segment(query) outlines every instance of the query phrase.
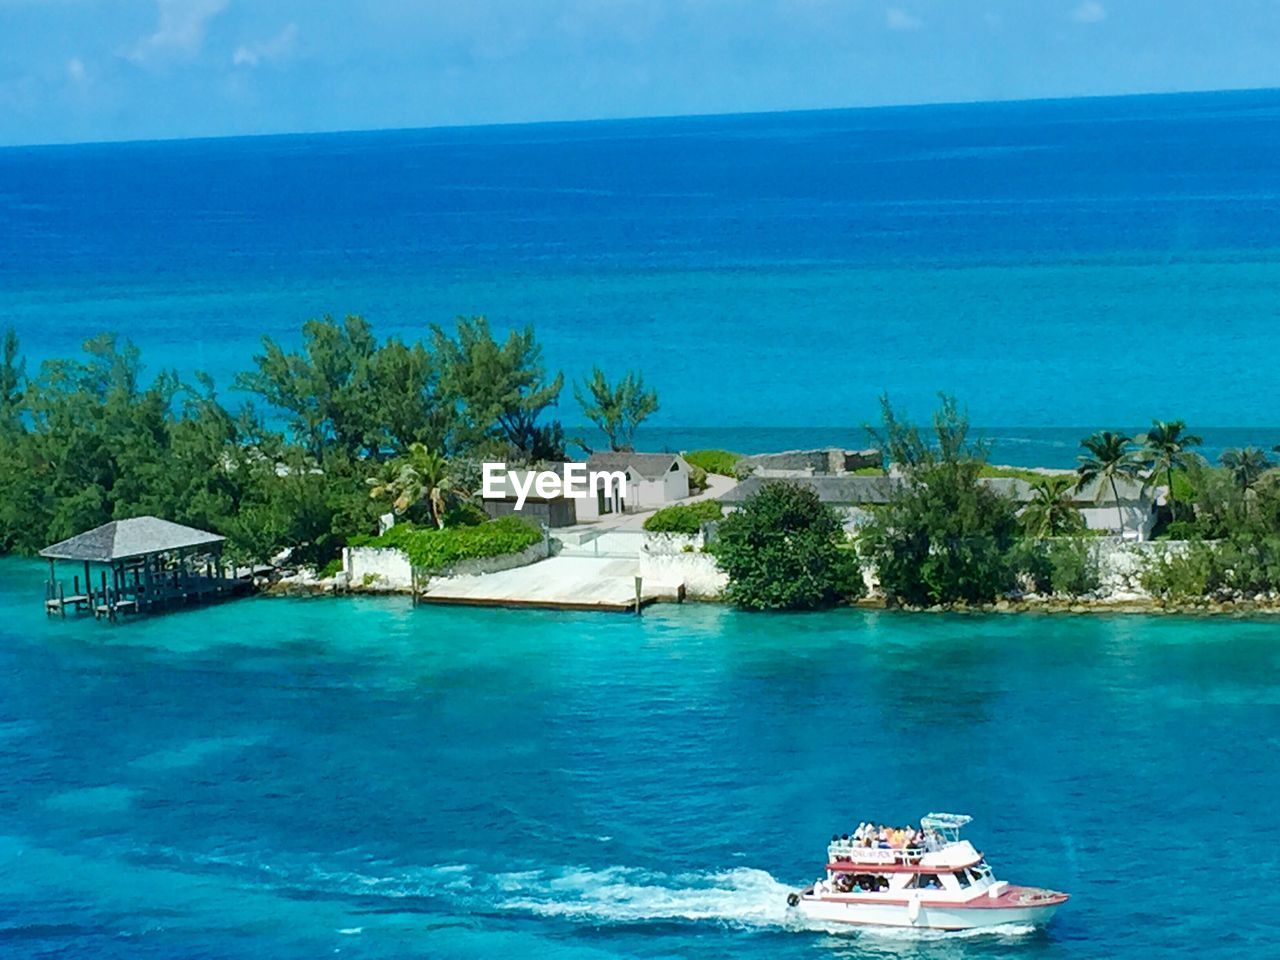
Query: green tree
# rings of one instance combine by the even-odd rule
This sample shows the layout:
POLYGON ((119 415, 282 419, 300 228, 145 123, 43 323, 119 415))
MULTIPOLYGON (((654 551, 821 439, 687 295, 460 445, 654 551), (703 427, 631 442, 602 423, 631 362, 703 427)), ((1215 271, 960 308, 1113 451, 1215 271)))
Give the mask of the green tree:
POLYGON ((1104 486, 1110 486, 1116 504, 1120 533, 1124 533, 1124 519, 1121 507, 1117 481, 1121 479, 1133 480, 1141 477, 1143 466, 1132 448, 1132 437, 1111 431, 1100 431, 1081 441, 1081 445, 1087 452, 1078 457, 1076 488, 1081 490, 1094 481, 1099 482, 1099 495, 1104 486))
POLYGON ((768 482, 718 525, 715 553, 719 566, 729 575, 728 597, 741 608, 756 610, 793 610, 825 607, 860 596, 864 590, 855 553, 848 547, 839 517, 809 488, 789 481, 768 482))
POLYGON ((629 370, 614 384, 610 384, 600 367, 594 367, 591 378, 584 384, 574 384, 575 398, 582 408, 585 416, 605 434, 611 449, 616 451, 631 446, 635 432, 640 423, 659 409, 657 390, 646 389, 642 375, 629 370))
POLYGON ((1272 464, 1265 452, 1253 445, 1240 449, 1226 449, 1218 460, 1229 473, 1237 488, 1242 492, 1247 492, 1253 489, 1259 479, 1271 468, 1272 464))
POLYGON ((26 377, 25 359, 21 355, 19 338, 15 330, 11 327, 5 329, 3 343, 0 347, 0 436, 5 431, 18 430, 21 425, 21 413, 24 396, 26 377))
POLYGON ((1196 435, 1185 433, 1185 424, 1182 420, 1166 421, 1154 420, 1150 431, 1138 438, 1143 448, 1138 455, 1139 460, 1148 471, 1150 479, 1163 475, 1167 479, 1170 513, 1172 518, 1177 519, 1176 501, 1174 497, 1174 471, 1185 470, 1189 448, 1202 444, 1202 438, 1196 435))
POLYGON ((447 497, 460 493, 446 458, 421 444, 411 444, 406 455, 388 465, 382 476, 369 478, 370 496, 375 499, 391 499, 394 513, 403 514, 419 503, 425 503, 432 521, 439 528, 445 528, 447 497))
POLYGON ((1020 517, 1026 536, 1034 538, 1055 537, 1079 532, 1085 529, 1084 519, 1072 501, 1070 496, 1075 484, 1074 477, 1067 475, 1048 475, 1031 483, 1031 499, 1024 508, 1020 517))
POLYGON ((288 414, 290 429, 313 457, 322 457, 326 444, 335 443, 352 453, 364 452, 377 457, 383 437, 376 424, 372 370, 378 344, 367 322, 358 316, 348 316, 341 323, 328 316, 307 321, 303 327, 302 350, 289 352, 268 336, 263 338, 263 352, 254 356, 255 370, 239 375, 236 386, 261 395, 270 405, 288 414))
POLYGON ((456 336, 451 336, 438 326, 432 326, 432 344, 439 365, 441 391, 457 415, 456 446, 467 451, 494 439, 507 443, 518 455, 533 460, 562 459, 564 440, 559 422, 539 424, 542 414, 557 403, 563 384, 563 373, 548 381, 532 326, 510 332, 502 344, 494 338, 485 317, 459 317, 456 336))
POLYGON ((882 399, 883 432, 871 431, 890 461, 902 471, 902 479, 889 503, 878 509, 872 521, 863 529, 860 545, 864 554, 874 562, 883 591, 890 603, 919 606, 990 602, 1015 586, 1017 566, 1015 551, 1018 528, 1015 504, 979 480, 986 457, 986 445, 970 442, 968 419, 953 397, 945 396, 934 418, 932 440, 896 414, 886 397, 882 399))

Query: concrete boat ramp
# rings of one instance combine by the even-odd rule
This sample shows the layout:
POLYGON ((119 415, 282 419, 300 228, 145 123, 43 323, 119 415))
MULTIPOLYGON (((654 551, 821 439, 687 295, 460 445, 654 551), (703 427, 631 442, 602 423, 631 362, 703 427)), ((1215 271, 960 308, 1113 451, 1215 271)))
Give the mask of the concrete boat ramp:
POLYGON ((497 572, 432 580, 418 595, 418 602, 426 603, 624 612, 633 612, 649 603, 670 597, 673 591, 665 585, 641 583, 639 599, 637 595, 638 559, 558 555, 524 566, 497 572))

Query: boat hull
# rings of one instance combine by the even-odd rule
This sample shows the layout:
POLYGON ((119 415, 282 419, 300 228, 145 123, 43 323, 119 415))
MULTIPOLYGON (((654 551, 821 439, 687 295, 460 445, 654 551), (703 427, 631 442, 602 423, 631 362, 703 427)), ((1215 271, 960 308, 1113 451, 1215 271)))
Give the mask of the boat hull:
POLYGON ((804 896, 794 909, 806 920, 814 923, 908 928, 925 930, 958 931, 1005 926, 1043 926, 1049 922, 1067 896, 1056 895, 1035 903, 921 904, 914 910, 909 902, 884 903, 862 902, 804 896))

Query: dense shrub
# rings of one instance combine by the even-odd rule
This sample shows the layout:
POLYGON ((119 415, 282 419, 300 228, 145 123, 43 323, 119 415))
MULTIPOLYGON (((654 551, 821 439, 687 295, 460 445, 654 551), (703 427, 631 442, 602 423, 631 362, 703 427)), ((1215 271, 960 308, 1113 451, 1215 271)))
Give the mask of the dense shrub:
POLYGON ((718 501, 706 500, 688 504, 677 504, 661 509, 645 520, 643 526, 646 531, 659 533, 698 534, 703 523, 719 520, 722 515, 722 507, 718 501))
POLYGON ((427 572, 437 571, 464 560, 500 556, 519 552, 539 542, 544 535, 538 526, 520 518, 509 516, 477 525, 439 529, 400 523, 376 538, 362 538, 352 542, 357 545, 398 548, 404 551, 414 567, 427 572))
POLYGON ((899 417, 886 398, 882 398, 883 432, 872 432, 877 444, 902 471, 905 479, 887 505, 877 510, 872 522, 863 529, 861 550, 875 565, 887 601, 895 605, 924 606, 990 602, 1015 587, 1018 565, 1015 550, 1019 529, 1014 502, 978 481, 985 467, 987 449, 980 443, 969 442, 969 422, 952 397, 943 396, 941 408, 934 414, 932 435, 926 438, 919 429, 899 417))
POLYGON ((1098 590, 1101 584, 1100 570, 1096 553, 1085 540, 1075 538, 1051 540, 1047 545, 1046 552, 1049 568, 1049 587, 1054 594, 1072 597, 1080 597, 1098 590))
POLYGON ((792 483, 779 481, 766 484, 719 524, 715 551, 718 563, 729 576, 728 599, 747 610, 824 608, 862 595, 864 588, 855 553, 848 547, 839 517, 811 489, 792 483))
POLYGON ((692 466, 700 468, 707 473, 734 477, 737 463, 741 458, 740 454, 722 450, 711 449, 693 451, 682 454, 684 460, 692 466))
POLYGON ((1203 542, 1192 542, 1185 553, 1162 552, 1149 557, 1141 575, 1142 586, 1153 596, 1168 601, 1177 601, 1202 598, 1222 586, 1220 567, 1213 547, 1203 542))

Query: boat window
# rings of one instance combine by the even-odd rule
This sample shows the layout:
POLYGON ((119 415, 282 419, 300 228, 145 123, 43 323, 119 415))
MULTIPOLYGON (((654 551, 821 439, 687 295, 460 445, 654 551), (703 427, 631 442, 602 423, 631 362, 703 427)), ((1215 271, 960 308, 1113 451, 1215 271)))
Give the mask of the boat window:
POLYGON ((973 881, 976 882, 983 880, 986 875, 985 868, 975 867, 969 870, 969 873, 973 881))
POLYGON ((953 873, 953 875, 959 884, 961 889, 967 888, 970 884, 970 880, 966 871, 961 870, 953 873))

